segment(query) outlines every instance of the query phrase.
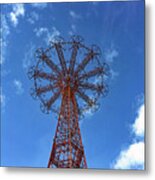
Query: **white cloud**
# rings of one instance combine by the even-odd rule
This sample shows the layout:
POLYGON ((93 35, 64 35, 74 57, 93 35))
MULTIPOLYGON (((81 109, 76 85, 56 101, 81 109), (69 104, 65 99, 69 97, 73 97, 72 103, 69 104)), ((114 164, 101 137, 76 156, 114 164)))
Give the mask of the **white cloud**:
POLYGON ((145 117, 144 108, 144 104, 139 108, 137 117, 132 127, 135 134, 137 136, 143 137, 144 135, 144 115, 145 117))
POLYGON ((47 7, 47 3, 32 3, 31 5, 36 8, 43 9, 47 7))
POLYGON ((77 32, 77 29, 75 24, 71 24, 71 29, 70 27, 71 30, 67 33, 71 36, 77 32))
POLYGON ((4 41, 6 37, 10 34, 10 30, 5 16, 6 15, 2 15, 1 20, 2 25, 0 29, 2 34, 2 38, 4 38, 4 41))
POLYGON ((35 12, 34 11, 30 13, 30 17, 26 20, 31 24, 35 24, 34 23, 39 20, 39 15, 35 12))
POLYGON ((23 89, 21 81, 15 79, 13 82, 14 85, 16 89, 16 93, 20 95, 21 94, 24 92, 24 89, 23 89))
POLYGON ((34 59, 34 55, 36 48, 36 46, 34 44, 30 43, 30 45, 28 45, 26 52, 24 56, 23 63, 23 68, 26 69, 26 72, 29 67, 30 67, 31 63, 31 61, 32 63, 34 59))
POLYGON ((138 115, 137 116, 135 119, 135 121, 131 127, 132 127, 132 132, 134 132, 134 138, 132 139, 132 143, 125 149, 121 150, 120 154, 119 155, 116 159, 113 165, 112 165, 114 169, 144 169, 144 153, 145 155, 144 148, 145 150, 144 145, 144 120, 145 122, 144 117, 145 117, 144 112, 144 104, 142 104, 139 108, 137 112, 138 115), (137 140, 140 136, 142 139, 143 140, 137 140))
POLYGON ((81 16, 73 11, 70 11, 69 13, 72 18, 75 19, 80 19, 81 17, 81 16))
POLYGON ((115 49, 111 49, 107 50, 105 54, 105 58, 107 62, 112 63, 114 60, 119 54, 117 50, 115 49))
POLYGON ((2 91, 0 95, 0 100, 1 108, 4 108, 6 104, 6 97, 3 93, 2 95, 2 91))
POLYGON ((60 32, 57 28, 53 26, 51 30, 50 30, 45 27, 38 28, 34 29, 34 31, 37 37, 45 36, 45 37, 44 41, 46 42, 47 45, 50 41, 54 41, 55 36, 60 36, 60 32))
POLYGON ((59 29, 58 31, 56 27, 52 27, 52 29, 51 33, 49 32, 48 31, 47 40, 47 44, 49 41, 53 41, 55 36, 60 36, 60 32, 59 29))
POLYGON ((14 4, 13 6, 13 10, 10 14, 10 19, 15 27, 18 25, 18 19, 20 16, 24 17, 25 13, 24 5, 22 4, 14 4))
POLYGON ((112 69, 110 69, 110 73, 112 78, 113 79, 119 76, 119 73, 115 71, 112 69))
POLYGON ((117 160, 116 159, 116 164, 114 166, 115 169, 144 169, 144 142, 139 142, 131 144, 128 148, 122 151, 121 152, 117 160))
POLYGON ((36 27, 34 30, 35 33, 37 37, 39 37, 45 33, 49 33, 47 28, 43 27, 37 29, 36 27))
POLYGON ((2 113, 5 111, 6 104, 7 100, 6 95, 3 93, 2 88, 1 86, 0 88, 0 109, 2 113))
MULTIPOLYGON (((119 54, 117 50, 114 48, 113 49, 113 45, 110 49, 106 50, 105 51, 105 61, 109 64, 112 64, 116 58, 117 58, 119 54)), ((112 69, 112 65, 111 65, 110 70, 111 78, 113 79, 117 77, 118 75, 119 77, 119 73, 112 69)))
POLYGON ((0 64, 3 64, 5 60, 6 50, 7 50, 8 40, 7 40, 9 33, 10 35, 10 30, 8 25, 7 20, 4 14, 3 16, 2 14, 1 19, 1 23, 2 25, 0 29, 0 35, 1 33, 0 40, 0 47, 1 51, 0 60, 0 64))
POLYGON ((72 23, 71 28, 73 31, 74 32, 76 32, 76 27, 74 23, 73 25, 72 23))

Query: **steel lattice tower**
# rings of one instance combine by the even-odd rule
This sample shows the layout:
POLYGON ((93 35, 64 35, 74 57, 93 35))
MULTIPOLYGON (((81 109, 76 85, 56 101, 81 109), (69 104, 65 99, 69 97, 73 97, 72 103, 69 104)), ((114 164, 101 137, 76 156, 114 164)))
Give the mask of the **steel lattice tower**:
POLYGON ((73 36, 70 41, 65 41, 63 38, 57 37, 50 43, 49 47, 45 49, 41 48, 37 49, 35 55, 37 61, 36 65, 30 68, 28 74, 29 78, 34 80, 34 87, 31 91, 31 95, 36 98, 38 97, 41 101, 41 108, 43 112, 48 113, 51 111, 58 113, 58 121, 53 143, 52 149, 48 163, 48 167, 67 168, 87 168, 87 166, 79 125, 79 119, 85 114, 91 111, 95 110, 99 107, 98 100, 100 95, 107 95, 107 87, 104 81, 104 76, 107 75, 108 70, 108 66, 104 63, 100 63, 99 58, 101 54, 100 49, 96 45, 92 45, 90 48, 84 45, 83 40, 80 36, 73 36))

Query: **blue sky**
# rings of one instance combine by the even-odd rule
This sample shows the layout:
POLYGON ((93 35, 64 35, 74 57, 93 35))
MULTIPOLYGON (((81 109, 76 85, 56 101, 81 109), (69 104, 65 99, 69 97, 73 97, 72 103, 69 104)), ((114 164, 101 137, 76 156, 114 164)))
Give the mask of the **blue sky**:
POLYGON ((84 37, 86 44, 97 44, 102 49, 102 56, 101 61, 105 61, 109 64, 112 76, 109 82, 109 91, 108 95, 100 100, 101 105, 99 110, 94 113, 86 113, 85 119, 80 122, 81 131, 87 162, 89 168, 118 169, 144 169, 144 1, 127 1, 123 2, 61 3, 25 4, 15 4, 1 5, 1 20, 2 18, 1 37, 1 111, 1 160, 2 166, 46 167, 51 149, 52 145, 52 140, 56 129, 57 119, 55 114, 46 115, 41 112, 39 101, 34 101, 30 95, 30 89, 33 84, 27 77, 27 70, 34 62, 33 54, 37 47, 46 47, 49 40, 53 39, 55 35, 61 35, 67 40, 72 34, 78 34, 84 37))

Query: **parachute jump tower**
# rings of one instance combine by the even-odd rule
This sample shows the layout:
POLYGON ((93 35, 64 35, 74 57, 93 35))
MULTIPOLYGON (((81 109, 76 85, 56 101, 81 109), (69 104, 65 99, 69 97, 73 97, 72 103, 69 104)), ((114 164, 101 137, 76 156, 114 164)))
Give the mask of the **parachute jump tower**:
POLYGON ((36 64, 29 68, 28 74, 29 78, 33 80, 34 84, 34 88, 31 89, 31 94, 34 98, 38 98, 41 102, 41 110, 46 113, 54 112, 57 113, 58 121, 52 147, 47 167, 62 168, 87 168, 86 159, 79 126, 79 120, 86 114, 97 110, 99 106, 99 97, 106 95, 108 91, 103 78, 108 75, 108 67, 106 63, 101 63, 100 61, 101 53, 100 48, 95 45, 89 47, 85 45, 82 37, 78 36, 72 36, 70 40, 66 41, 60 37, 55 37, 55 39, 48 44, 50 45, 46 49, 38 48, 35 53, 36 64))

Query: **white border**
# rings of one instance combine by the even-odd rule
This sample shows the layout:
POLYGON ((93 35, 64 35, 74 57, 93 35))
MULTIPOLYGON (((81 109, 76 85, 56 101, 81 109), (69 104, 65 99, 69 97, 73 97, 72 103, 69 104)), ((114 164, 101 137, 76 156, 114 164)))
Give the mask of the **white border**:
MULTIPOLYGON (((97 2, 104 1, 129 1, 127 0, 46 0, 48 1, 44 0, 11 0, 13 1, 9 0, 0 0, 0 3, 22 3, 20 2, 25 3, 29 3, 33 2, 36 3, 41 2, 39 3, 48 2, 76 2, 91 1, 99 1, 97 2)), ((140 0, 129 0, 132 1, 142 1, 140 0)))
MULTIPOLYGON (((47 180, 50 179, 57 179, 77 180, 87 178, 90 180, 95 179, 99 179, 118 180, 137 180, 137 179, 141 180, 146 179, 151 180, 155 178, 155 118, 153 118, 153 112, 155 112, 155 93, 153 94, 155 91, 155 0, 146 0, 146 57, 146 121, 147 129, 146 136, 147 144, 146 142, 147 149, 146 153, 147 159, 147 170, 142 172, 140 171, 126 171, 96 170, 60 170, 46 169, 24 168, 0 168, 0 179, 3 180, 7 179, 16 180, 29 180, 33 179, 42 180, 43 178, 47 180)), ((0 0, 0 3, 31 2, 45 2, 47 1, 36 0, 32 1, 30 0, 22 1, 18 0, 14 1, 8 0, 0 0)), ((66 0, 60 0, 64 2, 66 0)), ((51 0, 47 2, 52 2, 51 0)))

